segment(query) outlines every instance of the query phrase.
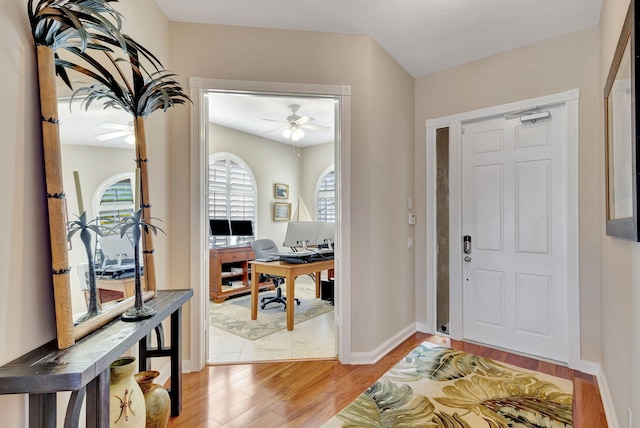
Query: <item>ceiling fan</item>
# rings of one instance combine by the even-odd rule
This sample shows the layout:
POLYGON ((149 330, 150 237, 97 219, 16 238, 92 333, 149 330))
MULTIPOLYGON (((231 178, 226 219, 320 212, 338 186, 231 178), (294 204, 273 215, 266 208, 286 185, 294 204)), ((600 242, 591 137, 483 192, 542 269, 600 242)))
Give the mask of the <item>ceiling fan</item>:
POLYGON ((124 137, 124 141, 129 144, 134 144, 135 142, 133 123, 134 122, 130 122, 126 125, 110 122, 103 122, 98 125, 99 129, 100 128, 112 130, 111 132, 106 132, 95 136, 97 140, 102 142, 122 137, 124 137))
POLYGON ((287 120, 262 119, 268 121, 285 123, 285 125, 266 131, 267 132, 275 132, 281 130, 283 130, 282 134, 285 138, 290 139, 295 142, 300 140, 305 134, 303 129, 322 131, 328 131, 332 128, 328 126, 315 125, 309 123, 315 119, 307 115, 300 116, 296 113, 300 109, 300 105, 296 104, 291 104, 289 107, 293 113, 285 118, 287 120))

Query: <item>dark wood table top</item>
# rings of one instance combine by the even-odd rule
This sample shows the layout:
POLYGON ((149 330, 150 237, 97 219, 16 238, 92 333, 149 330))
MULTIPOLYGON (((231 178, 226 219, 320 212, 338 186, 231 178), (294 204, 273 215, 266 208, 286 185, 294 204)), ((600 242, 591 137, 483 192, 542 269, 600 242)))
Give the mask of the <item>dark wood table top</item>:
POLYGON ((193 290, 159 290, 156 297, 144 303, 156 309, 157 313, 151 318, 134 322, 127 322, 117 319, 98 329, 78 341, 70 348, 59 350, 54 340, 0 367, 0 394, 50 393, 60 391, 72 391, 79 390, 109 367, 111 363, 144 338, 158 325, 182 306, 193 294, 193 290))

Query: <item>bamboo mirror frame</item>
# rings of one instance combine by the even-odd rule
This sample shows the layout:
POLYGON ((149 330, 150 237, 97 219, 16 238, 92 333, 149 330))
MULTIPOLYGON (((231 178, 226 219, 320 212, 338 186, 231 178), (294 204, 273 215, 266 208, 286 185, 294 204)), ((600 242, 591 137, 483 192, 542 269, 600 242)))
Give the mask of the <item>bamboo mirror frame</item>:
MULTIPOLYGON (((70 347, 79 339, 104 325, 122 314, 134 305, 134 297, 129 297, 85 321, 76 324, 71 304, 72 300, 68 245, 67 240, 67 222, 68 218, 65 188, 63 181, 63 172, 58 118, 58 109, 59 100, 56 91, 43 91, 42 88, 51 87, 55 88, 57 81, 54 69, 45 67, 38 61, 38 73, 41 84, 40 96, 43 130, 44 165, 48 206, 52 270, 58 347, 62 349, 70 347), (53 86, 42 85, 43 80, 53 81, 53 86)), ((145 291, 143 295, 145 300, 154 297, 156 289, 152 234, 145 234, 143 246, 145 273, 144 277, 145 291)), ((147 167, 140 170, 140 188, 133 191, 148 196, 142 205, 146 207, 145 217, 150 217, 148 199, 149 186, 147 167)), ((141 150, 146 160, 146 149, 140 146, 140 140, 136 139, 136 156, 140 157, 141 150)), ((131 170, 135 170, 135 164, 131 163, 131 170)))

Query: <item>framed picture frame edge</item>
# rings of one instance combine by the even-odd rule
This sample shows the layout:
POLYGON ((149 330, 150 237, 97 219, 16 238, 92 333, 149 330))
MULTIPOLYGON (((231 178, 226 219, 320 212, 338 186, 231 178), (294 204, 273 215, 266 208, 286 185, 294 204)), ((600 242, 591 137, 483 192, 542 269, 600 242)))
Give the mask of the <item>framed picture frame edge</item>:
POLYGON ((640 29, 636 14, 640 5, 640 0, 631 0, 617 44, 605 85, 604 92, 605 148, 605 194, 606 234, 612 237, 635 241, 640 241, 639 228, 638 165, 638 160, 640 137, 637 126, 639 118, 636 103, 640 86, 639 77, 636 73, 637 67, 637 42, 640 29), (630 216, 616 217, 616 195, 620 189, 616 187, 622 171, 615 171, 616 161, 622 154, 614 152, 619 149, 620 144, 614 144, 614 132, 616 128, 615 106, 612 100, 614 85, 620 81, 616 78, 621 69, 626 64, 622 63, 626 49, 629 48, 629 68, 630 98, 629 102, 630 114, 629 145, 630 173, 627 178, 631 181, 625 184, 629 187, 631 200, 627 204, 627 209, 632 211, 630 216))
POLYGON ((288 202, 274 202, 273 213, 273 221, 289 221, 291 217, 291 210, 292 204, 288 202))

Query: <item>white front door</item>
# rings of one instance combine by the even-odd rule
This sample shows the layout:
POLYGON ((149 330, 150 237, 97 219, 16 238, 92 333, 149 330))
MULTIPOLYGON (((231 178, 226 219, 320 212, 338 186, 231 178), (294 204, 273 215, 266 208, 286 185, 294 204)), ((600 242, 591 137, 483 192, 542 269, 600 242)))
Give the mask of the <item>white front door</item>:
POLYGON ((465 339, 564 362, 568 361, 567 306, 567 175, 566 166, 567 146, 566 105, 561 104, 543 109, 551 115, 533 122, 501 116, 462 124, 462 235, 470 238, 470 253, 462 253, 463 335, 465 339))

